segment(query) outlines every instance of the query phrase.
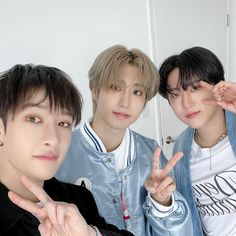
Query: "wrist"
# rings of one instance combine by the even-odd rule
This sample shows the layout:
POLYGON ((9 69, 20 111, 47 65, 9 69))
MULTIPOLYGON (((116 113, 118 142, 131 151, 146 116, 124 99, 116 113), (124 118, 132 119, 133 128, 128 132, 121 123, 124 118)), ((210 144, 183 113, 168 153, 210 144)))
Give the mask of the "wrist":
POLYGON ((166 198, 167 199, 161 200, 160 201, 157 197, 156 198, 154 194, 150 194, 153 200, 160 204, 164 206, 171 206, 172 202, 172 200, 171 195, 166 198))

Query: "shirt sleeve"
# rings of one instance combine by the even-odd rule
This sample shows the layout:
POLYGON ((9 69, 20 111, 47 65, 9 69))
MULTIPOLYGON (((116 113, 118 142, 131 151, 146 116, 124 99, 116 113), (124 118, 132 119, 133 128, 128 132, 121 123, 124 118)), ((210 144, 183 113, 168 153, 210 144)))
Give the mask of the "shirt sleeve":
POLYGON ((150 200, 152 208, 151 209, 154 216, 159 217, 161 218, 166 217, 172 213, 177 207, 177 205, 175 201, 175 197, 174 193, 172 193, 171 198, 172 203, 171 204, 170 206, 166 206, 162 205, 161 204, 157 202, 152 198, 150 193, 148 193, 148 197, 150 200))
POLYGON ((185 235, 192 236, 194 235, 191 214, 189 207, 186 201, 183 197, 179 192, 175 191, 172 197, 174 201, 171 206, 167 207, 161 205, 152 201, 154 200, 147 194, 146 199, 143 205, 145 215, 147 219, 146 226, 146 236, 164 236, 168 235, 175 236, 180 236, 185 235))

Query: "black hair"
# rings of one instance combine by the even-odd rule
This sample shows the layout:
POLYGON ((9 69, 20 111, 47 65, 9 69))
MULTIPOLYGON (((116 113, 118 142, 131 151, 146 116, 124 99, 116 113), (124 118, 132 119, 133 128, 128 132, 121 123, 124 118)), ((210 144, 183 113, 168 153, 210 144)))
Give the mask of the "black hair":
POLYGON ((179 86, 181 86, 185 91, 194 79, 195 81, 196 79, 204 81, 210 84, 217 84, 219 81, 224 80, 224 70, 222 64, 215 54, 209 50, 201 47, 193 47, 183 51, 183 52, 178 55, 171 56, 164 60, 159 69, 160 77, 160 81, 159 92, 161 96, 168 99, 169 88, 168 87, 168 76, 175 68, 179 68, 179 86))
POLYGON ((1 73, 0 74, 0 117, 3 121, 6 130, 7 118, 10 112, 14 115, 15 111, 21 108, 30 97, 34 96, 35 92, 39 91, 41 89, 45 89, 45 98, 43 99, 49 98, 50 109, 54 109, 56 110, 60 108, 68 111, 72 118, 74 125, 76 125, 80 122, 81 118, 82 102, 82 98, 79 91, 73 83, 71 79, 66 73, 61 70, 56 68, 43 65, 35 65, 31 64, 21 65, 19 64, 14 66, 10 69, 1 73))

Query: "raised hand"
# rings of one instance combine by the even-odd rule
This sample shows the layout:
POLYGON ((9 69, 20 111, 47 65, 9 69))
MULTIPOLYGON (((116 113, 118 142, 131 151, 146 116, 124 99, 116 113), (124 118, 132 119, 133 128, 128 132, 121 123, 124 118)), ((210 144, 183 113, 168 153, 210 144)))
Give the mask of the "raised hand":
POLYGON ((221 81, 215 85, 212 85, 207 83, 203 81, 201 81, 200 84, 202 87, 212 91, 212 92, 214 96, 215 100, 212 100, 204 101, 205 104, 211 104, 215 105, 217 104, 222 107, 222 108, 232 112, 236 113, 236 83, 224 81, 221 81))
POLYGON ((160 148, 157 148, 154 153, 153 156, 152 165, 152 169, 150 175, 145 182, 145 187, 155 201, 163 205, 168 206, 171 204, 171 195, 174 190, 175 192, 176 186, 172 178, 169 174, 171 170, 176 164, 183 155, 183 153, 181 152, 176 153, 167 163, 165 167, 162 170, 159 166, 161 150, 160 148))
POLYGON ((33 183, 28 179, 26 177, 22 177, 22 183, 39 199, 40 203, 35 203, 29 200, 24 199, 18 195, 11 191, 9 191, 8 195, 11 201, 15 204, 29 212, 35 216, 40 222, 39 229, 41 236, 84 236, 95 235, 95 231, 89 226, 87 224, 85 220, 75 205, 62 202, 57 202, 52 200, 42 188, 38 186, 33 183))

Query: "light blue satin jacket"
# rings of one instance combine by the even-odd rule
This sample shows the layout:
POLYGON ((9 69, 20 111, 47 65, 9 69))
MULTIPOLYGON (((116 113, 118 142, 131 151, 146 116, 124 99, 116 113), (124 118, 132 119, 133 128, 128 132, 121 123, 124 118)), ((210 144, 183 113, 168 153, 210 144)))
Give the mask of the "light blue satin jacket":
MULTIPOLYGON (((114 159, 112 153, 105 153, 97 151, 90 145, 81 133, 80 128, 73 131, 72 141, 66 159, 59 170, 56 177, 65 182, 74 183, 81 177, 86 178, 91 183, 91 190, 94 196, 101 216, 105 218, 107 222, 115 225, 120 228, 126 229, 134 233, 135 236, 166 236, 170 235, 177 236, 189 236, 193 235, 192 228, 191 214, 185 200, 179 193, 175 192, 175 200, 177 204, 177 209, 165 218, 159 218, 154 216, 152 212, 153 207, 147 195, 144 185, 146 179, 150 173, 153 153, 158 145, 156 142, 132 131, 134 135, 134 140, 136 156, 129 166, 118 175, 116 171, 114 159), (130 227, 126 228, 124 224, 120 194, 122 184, 127 207, 130 217, 130 227)), ((165 157, 162 154, 161 162, 163 165, 165 157)), ((85 181, 85 185, 88 183, 85 181)))
MULTIPOLYGON (((174 170, 176 181, 176 187, 179 192, 184 196, 187 201, 191 211, 194 231, 194 236, 200 236, 204 235, 201 224, 201 219, 195 204, 194 199, 192 192, 192 186, 190 174, 190 155, 191 147, 194 136, 194 129, 188 128, 181 134, 180 134, 175 143, 173 150, 173 154, 179 151, 183 151, 184 155, 174 168, 174 170)), ((233 150, 236 157, 236 115, 230 112, 225 112, 226 117, 227 133, 233 150)))

